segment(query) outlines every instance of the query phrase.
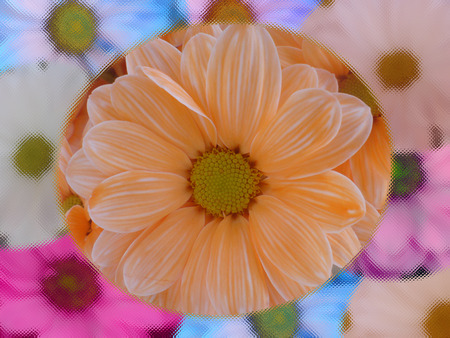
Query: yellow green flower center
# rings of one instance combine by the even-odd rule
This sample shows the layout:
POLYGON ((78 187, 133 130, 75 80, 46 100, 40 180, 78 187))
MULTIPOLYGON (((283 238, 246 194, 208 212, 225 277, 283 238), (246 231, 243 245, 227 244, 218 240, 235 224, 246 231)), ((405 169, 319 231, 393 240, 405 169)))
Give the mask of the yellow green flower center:
POLYGON ((229 0, 227 1, 216 1, 212 2, 205 10, 202 16, 202 21, 206 23, 212 24, 223 23, 230 24, 234 23, 245 24, 254 22, 256 20, 256 16, 255 12, 253 8, 250 4, 240 0, 229 0))
POLYGON ((431 307, 427 314, 423 323, 423 328, 427 337, 448 337, 450 330, 450 300, 447 300, 447 302, 440 302, 431 307))
POLYGON ((344 80, 339 83, 339 92, 348 94, 354 96, 358 98, 370 107, 373 117, 381 117, 381 110, 375 98, 368 87, 354 74, 350 73, 344 80))
POLYGON ((59 51, 69 54, 81 55, 91 48, 94 43, 97 36, 97 30, 98 20, 93 10, 84 4, 72 1, 68 1, 53 8, 48 18, 46 28, 51 41, 59 51))
POLYGON ((288 304, 270 309, 265 311, 256 312, 249 316, 249 320, 255 333, 261 337, 293 337, 297 328, 299 320, 298 321, 299 314, 294 304, 288 302, 288 304))
POLYGON ((73 206, 78 205, 82 206, 83 204, 81 199, 76 195, 71 195, 64 200, 61 207, 63 214, 66 214, 73 206))
POLYGON ((41 134, 30 134, 20 139, 12 155, 12 162, 15 169, 20 175, 37 180, 41 179, 44 175, 52 166, 54 158, 54 147, 50 141, 46 137, 41 134))
POLYGON ((252 168, 247 158, 241 154, 225 149, 215 148, 211 151, 205 153, 197 159, 191 172, 190 180, 193 191, 193 197, 195 202, 203 207, 210 214, 217 217, 222 217, 231 214, 241 213, 246 210, 250 202, 260 191, 259 184, 263 175, 256 168, 252 168))
POLYGON ((375 71, 382 84, 386 89, 393 90, 405 90, 421 77, 421 72, 420 61, 414 54, 407 50, 399 49, 401 50, 396 50, 383 54, 378 58, 375 71))

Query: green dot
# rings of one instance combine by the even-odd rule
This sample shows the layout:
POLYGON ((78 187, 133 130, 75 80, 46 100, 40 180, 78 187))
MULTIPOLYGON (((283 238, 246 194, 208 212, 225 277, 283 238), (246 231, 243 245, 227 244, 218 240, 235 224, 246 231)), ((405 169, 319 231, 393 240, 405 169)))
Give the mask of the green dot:
POLYGON ((410 51, 403 49, 398 49, 383 54, 377 59, 375 72, 385 89, 394 90, 405 90, 420 78, 421 74, 421 67, 419 59, 410 51))
POLYGON ((51 11, 47 19, 46 26, 47 33, 49 38, 53 44, 58 50, 67 54, 76 55, 80 55, 88 51, 94 43, 97 36, 97 30, 98 20, 96 15, 92 9, 85 4, 72 1, 67 1, 62 4, 54 7, 51 11))
POLYGON ((258 337, 283 338, 293 337, 294 334, 298 326, 299 320, 299 314, 294 304, 288 303, 288 304, 272 308, 271 309, 254 313, 249 316, 249 320, 252 325, 252 327, 258 337))
POLYGON ((392 162, 390 198, 395 199, 404 199, 411 196, 424 184, 426 179, 421 157, 417 154, 413 152, 408 153, 397 153, 393 155, 392 162))
POLYGON ((54 160, 54 152, 55 150, 53 145, 43 134, 29 134, 19 140, 12 154, 12 162, 15 169, 19 174, 28 178, 39 180, 49 171, 53 164, 54 160))
POLYGON ((81 199, 76 195, 71 195, 64 200, 61 207, 63 214, 66 214, 73 206, 78 205, 82 206, 83 204, 81 199))

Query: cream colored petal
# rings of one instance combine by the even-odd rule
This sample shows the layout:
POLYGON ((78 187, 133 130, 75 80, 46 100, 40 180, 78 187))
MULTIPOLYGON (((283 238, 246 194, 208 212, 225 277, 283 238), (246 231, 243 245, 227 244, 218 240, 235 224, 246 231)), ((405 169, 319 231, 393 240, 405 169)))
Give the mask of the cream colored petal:
POLYGON ((186 90, 192 97, 203 109, 207 114, 206 81, 207 68, 211 53, 216 42, 216 39, 210 35, 200 33, 191 39, 187 45, 184 48, 181 60, 181 78, 183 85, 186 90))
MULTIPOLYGON (((153 304, 164 309, 181 311, 181 300, 180 289, 181 281, 179 280, 176 282, 163 292, 157 294, 152 301, 153 304)), ((147 297, 152 297, 151 295, 147 297)))
POLYGON ((342 109, 342 122, 338 133, 334 139, 325 146, 312 153, 306 154, 302 158, 302 163, 301 167, 293 168, 288 172, 284 173, 286 177, 295 178, 300 178, 324 172, 334 168, 343 163, 356 153, 361 148, 368 138, 372 127, 372 116, 368 107, 360 100, 352 96, 345 94, 335 93, 334 95, 338 100, 342 109))
POLYGON ((374 233, 376 228, 380 221, 380 214, 371 204, 366 201, 366 213, 364 217, 358 222, 354 225, 352 227, 358 238, 363 246, 370 240, 374 233))
POLYGON ((103 229, 98 227, 93 224, 92 225, 92 230, 88 235, 85 240, 84 245, 84 247, 82 247, 83 252, 90 261, 92 261, 92 255, 91 255, 93 247, 96 241, 99 236, 103 231, 103 229))
POLYGON ((390 173, 391 149, 389 143, 388 136, 384 128, 384 124, 375 118, 373 128, 367 141, 355 155, 350 160, 351 167, 352 171, 353 179, 362 192, 367 201, 373 205, 377 209, 382 209, 386 201, 389 188, 390 178, 390 173))
POLYGON ((127 69, 129 74, 136 74, 136 68, 140 66, 155 68, 170 76, 174 80, 178 82, 180 81, 180 72, 181 52, 169 43, 161 39, 155 39, 144 44, 130 52, 126 57, 126 61, 127 69))
POLYGON ((161 38, 168 42, 172 45, 178 48, 181 48, 183 43, 184 36, 186 33, 186 29, 179 29, 181 30, 174 31, 170 33, 163 35, 161 38))
POLYGON ((142 232, 141 231, 123 234, 104 230, 98 237, 93 246, 92 253, 92 259, 93 263, 99 266, 103 269, 111 267, 114 267, 114 271, 111 275, 115 275, 115 270, 126 251, 142 232))
POLYGON ((199 34, 203 34, 216 38, 222 33, 222 30, 219 25, 197 25, 189 27, 186 31, 186 34, 184 35, 183 44, 183 54, 185 51, 185 47, 186 49, 187 44, 190 40, 191 39, 199 34))
POLYGON ((87 101, 87 109, 90 121, 94 124, 98 124, 104 121, 119 119, 119 115, 115 109, 112 104, 111 97, 112 84, 107 84, 96 88, 92 92, 89 97, 87 101))
POLYGON ((302 38, 294 35, 288 31, 281 28, 266 27, 267 30, 271 36, 276 46, 288 46, 297 48, 301 48, 302 46, 302 38))
POLYGON ((123 270, 125 284, 130 292, 139 296, 146 296, 159 293, 167 289, 181 278, 187 261, 193 247, 194 243, 205 224, 205 215, 203 210, 198 207, 180 208, 168 215, 154 230, 150 228, 144 231, 132 244, 125 254, 123 270))
POLYGON ((84 199, 88 199, 95 187, 108 177, 97 169, 94 166, 88 159, 84 152, 82 148, 80 150, 76 152, 69 162, 66 172, 66 178, 68 183, 73 191, 84 199))
POLYGON ((304 59, 302 50, 298 48, 286 46, 280 46, 276 48, 280 59, 280 64, 282 69, 295 64, 303 64, 305 63, 305 59, 304 59))
POLYGON ((347 75, 349 71, 347 67, 335 56, 329 52, 320 47, 316 44, 308 40, 303 40, 302 49, 304 57, 307 63, 317 68, 321 68, 333 73, 337 76, 343 76, 347 75))
POLYGON ((147 128, 162 138, 183 150, 192 158, 196 158, 201 153, 205 151, 205 143, 201 132, 196 123, 193 113, 166 91, 148 77, 144 76, 129 75, 118 78, 115 82, 112 89, 112 101, 114 106, 121 115, 121 120, 137 123, 147 128))
POLYGON ((324 173, 296 180, 279 180, 268 178, 267 181, 268 188, 264 192, 279 199, 291 207, 296 209, 299 213, 303 214, 319 223, 323 230, 327 232, 335 232, 340 231, 344 228, 356 223, 364 217, 366 211, 365 206, 365 200, 357 186, 348 178, 343 175, 333 171, 329 171, 324 173))
POLYGON ((201 131, 206 143, 212 146, 216 146, 217 136, 216 129, 211 119, 207 117, 202 109, 186 91, 178 84, 162 73, 157 70, 149 68, 142 68, 140 71, 162 89, 163 89, 175 99, 189 109, 190 113, 193 117, 201 131))
POLYGON ((262 264, 270 282, 271 287, 275 290, 272 290, 272 297, 278 300, 277 304, 280 304, 297 299, 303 296, 309 292, 312 288, 311 286, 307 286, 292 279, 277 269, 270 260, 263 260, 262 264))
POLYGON ((207 291, 205 278, 209 263, 210 257, 211 242, 217 227, 221 221, 220 219, 214 219, 203 228, 196 240, 190 254, 182 276, 180 292, 182 300, 182 311, 189 313, 192 313, 204 315, 213 315, 217 313, 212 304, 207 291))
POLYGON ((279 58, 274 43, 267 31, 261 27, 236 25, 228 28, 218 39, 210 59, 207 72, 206 89, 209 110, 218 129, 219 137, 229 149, 239 149, 241 153, 249 153, 251 142, 261 126, 267 124, 276 113, 281 89, 281 70, 279 58))
POLYGON ((328 239, 330 243, 333 255, 333 260, 335 265, 342 268, 354 258, 361 248, 361 244, 353 229, 351 227, 343 230, 343 231, 336 233, 331 233, 327 234, 328 239))
POLYGON ((287 169, 303 167, 303 157, 326 145, 335 137, 339 130, 341 122, 341 108, 337 99, 326 91, 319 89, 306 89, 293 93, 278 112, 276 118, 264 129, 259 132, 252 143, 250 156, 256 163, 256 167, 266 173, 278 172, 287 169))
POLYGON ((269 307, 269 296, 261 265, 254 250, 249 234, 249 228, 248 221, 242 216, 227 216, 217 227, 214 235, 211 241, 211 247, 210 260, 205 278, 206 278, 207 289, 212 303, 219 315, 232 315, 245 313, 263 309, 269 307))
POLYGON ((262 264, 266 262, 272 263, 264 265, 265 273, 273 275, 277 274, 286 275, 299 283, 310 286, 316 286, 330 277, 332 265, 332 255, 330 246, 325 234, 320 227, 314 221, 302 219, 302 214, 272 196, 263 195, 255 198, 255 202, 249 207, 250 219, 250 234, 262 264), (269 273, 267 269, 273 269, 269 273))
POLYGON ((122 233, 135 232, 150 226, 181 206, 190 198, 191 194, 189 184, 186 179, 176 174, 141 171, 130 171, 110 177, 97 186, 88 202, 88 209, 93 221, 106 230, 122 233))
POLYGON ((133 170, 143 170, 169 172, 177 174, 181 176, 187 177, 192 164, 186 153, 138 124, 124 121, 108 121, 97 125, 88 132, 84 139, 83 148, 88 159, 100 170, 108 176, 112 176, 121 172, 133 170))
POLYGON ((308 65, 304 64, 296 64, 283 69, 282 74, 282 89, 280 98, 279 107, 282 107, 289 97, 295 92, 303 89, 314 88, 318 87, 318 79, 316 70, 312 67, 308 65))
POLYGON ((318 78, 318 88, 321 88, 326 90, 330 92, 338 92, 339 86, 338 87, 338 82, 335 75, 332 73, 326 70, 318 68, 315 68, 318 78))

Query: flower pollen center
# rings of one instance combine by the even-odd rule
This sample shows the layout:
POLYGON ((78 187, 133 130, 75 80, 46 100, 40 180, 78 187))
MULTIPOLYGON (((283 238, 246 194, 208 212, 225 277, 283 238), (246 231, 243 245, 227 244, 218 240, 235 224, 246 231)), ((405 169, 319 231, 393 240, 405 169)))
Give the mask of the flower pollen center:
POLYGON ((221 1, 211 2, 204 11, 205 14, 202 15, 202 22, 213 24, 222 23, 233 24, 231 23, 244 24, 251 23, 255 21, 257 17, 254 9, 251 4, 248 3, 241 0, 229 0, 227 1, 221 1))
POLYGON ((421 72, 420 61, 414 54, 407 50, 399 49, 401 50, 396 50, 383 54, 378 58, 376 68, 376 73, 383 86, 387 89, 392 90, 404 90, 411 86, 416 81, 420 78, 421 72))
POLYGON ((73 55, 81 55, 91 48, 94 43, 97 36, 97 30, 98 20, 93 10, 86 5, 72 1, 67 1, 61 5, 54 7, 47 20, 46 29, 50 40, 59 51, 73 55))
POLYGON ((41 179, 44 175, 52 166, 54 158, 54 147, 50 141, 46 137, 41 134, 29 134, 20 139, 12 155, 12 162, 14 167, 19 174, 26 177, 37 180, 41 179))
POLYGON ((446 337, 450 331, 450 302, 448 299, 447 302, 443 301, 438 303, 431 307, 426 316, 423 324, 423 328, 425 332, 427 337, 446 337))
POLYGON ((226 149, 214 148, 213 150, 205 153, 198 158, 193 167, 190 178, 191 185, 193 189, 193 197, 195 202, 203 207, 210 214, 216 217, 220 217, 232 214, 243 213, 247 208, 252 198, 260 193, 260 189, 259 184, 263 175, 256 168, 252 168, 247 158, 240 154, 226 149))

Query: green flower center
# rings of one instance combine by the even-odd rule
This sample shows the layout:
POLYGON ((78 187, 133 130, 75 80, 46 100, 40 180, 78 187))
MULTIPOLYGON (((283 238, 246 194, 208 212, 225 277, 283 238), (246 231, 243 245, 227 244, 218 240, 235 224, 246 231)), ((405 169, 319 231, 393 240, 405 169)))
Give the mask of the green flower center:
POLYGON ((422 159, 415 153, 397 153, 393 155, 391 178, 391 198, 397 198, 404 199, 410 196, 423 185, 425 178, 424 172, 422 166, 422 159))
POLYGON ((99 297, 101 293, 96 271, 90 265, 79 258, 74 256, 69 256, 54 262, 50 265, 52 273, 41 281, 43 296, 53 305, 59 309, 70 313, 82 311, 90 307, 99 297))
POLYGON ((20 175, 37 180, 41 179, 44 175, 52 166, 54 159, 54 152, 55 148, 47 138, 41 134, 30 134, 20 139, 12 155, 12 162, 15 169, 20 175))
POLYGON ((205 10, 202 16, 202 20, 206 23, 213 24, 221 23, 232 24, 232 23, 245 24, 254 22, 256 19, 256 15, 254 10, 252 6, 244 1, 238 0, 229 0, 227 1, 215 1, 210 4, 205 10))
POLYGON ((382 84, 386 89, 393 90, 405 90, 421 77, 421 72, 420 61, 414 54, 407 50, 401 50, 396 50, 383 54, 378 58, 375 71, 382 84))
POLYGON ((71 195, 64 200, 61 207, 63 214, 66 214, 73 206, 78 205, 82 206, 83 204, 81 199, 76 195, 71 195))
POLYGON ((422 326, 425 333, 427 337, 448 337, 450 330, 450 299, 446 302, 440 302, 431 307, 426 316, 422 326))
POLYGON ((92 9, 85 4, 73 1, 67 1, 60 5, 54 7, 50 13, 48 18, 46 27, 50 40, 59 51, 69 54, 81 55, 91 48, 95 41, 97 34, 98 19, 92 9))
POLYGON ((339 83, 339 92, 348 94, 356 97, 361 100, 371 108, 372 115, 375 117, 381 117, 381 111, 375 98, 368 87, 354 74, 350 73, 344 80, 339 83))
POLYGON ((253 329, 258 336, 263 337, 293 337, 294 334, 297 328, 297 324, 299 321, 298 317, 299 315, 295 305, 291 304, 287 304, 282 306, 276 307, 268 310, 255 313, 251 315, 249 319, 253 327, 253 329))
POLYGON ((230 214, 241 213, 246 210, 250 202, 260 191, 259 184, 263 175, 256 169, 251 167, 247 158, 240 154, 226 149, 215 148, 211 151, 205 153, 197 159, 191 172, 190 180, 193 191, 193 197, 195 202, 205 208, 208 213, 217 217, 222 217, 230 214))

